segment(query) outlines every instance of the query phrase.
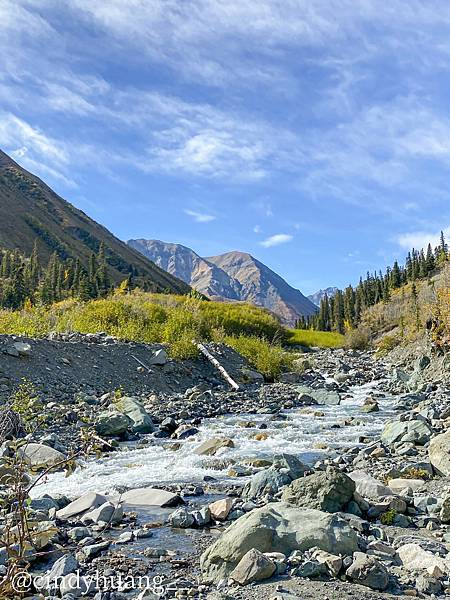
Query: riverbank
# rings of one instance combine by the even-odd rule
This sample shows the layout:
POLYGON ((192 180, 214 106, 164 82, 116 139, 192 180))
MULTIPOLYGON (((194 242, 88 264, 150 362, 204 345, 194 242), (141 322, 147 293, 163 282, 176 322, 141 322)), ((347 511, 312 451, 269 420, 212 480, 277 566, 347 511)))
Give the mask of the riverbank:
MULTIPOLYGON (((426 382, 427 361, 423 358, 407 375, 386 360, 375 360, 371 354, 328 349, 307 356, 302 371, 285 375, 283 383, 265 384, 255 376, 237 392, 230 392, 218 379, 214 387, 205 381, 183 392, 160 389, 129 396, 124 392, 59 399, 59 413, 74 412, 71 423, 51 419, 52 433, 36 434, 33 441, 65 454, 69 452, 70 436, 82 422, 93 426, 98 435, 116 448, 99 459, 82 458, 76 471, 67 478, 61 473, 50 474, 33 490, 32 513, 55 530, 43 558, 31 564, 35 575, 53 569, 68 576, 79 568, 82 576, 121 572, 162 576, 166 587, 173 583, 171 595, 212 598, 352 598, 389 598, 391 594, 404 595, 446 593, 450 571, 447 493, 448 481, 445 466, 449 389, 443 381, 426 382), (411 391, 411 374, 422 368, 421 383, 415 376, 411 391), (433 452, 437 436, 444 432, 444 439, 433 452), (72 501, 81 495, 82 502, 74 511, 72 501), (266 555, 248 553, 254 547, 266 555)), ((91 589, 98 599, 138 598, 140 591, 136 585, 113 596, 91 589)), ((68 582, 54 594, 74 593, 68 582)), ((54 400, 45 410, 54 411, 54 400)))

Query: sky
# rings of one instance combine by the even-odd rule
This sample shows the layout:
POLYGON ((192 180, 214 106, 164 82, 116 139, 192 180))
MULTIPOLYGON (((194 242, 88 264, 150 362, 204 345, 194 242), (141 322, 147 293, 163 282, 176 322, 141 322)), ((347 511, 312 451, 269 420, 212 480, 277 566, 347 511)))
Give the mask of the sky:
POLYGON ((125 240, 140 237, 182 243, 205 257, 233 250, 248 251, 305 293, 356 282, 367 271, 383 269, 412 248, 436 242, 441 228, 450 235, 450 2, 439 0, 189 0, 0 0, 0 148, 47 182, 58 193, 125 240))

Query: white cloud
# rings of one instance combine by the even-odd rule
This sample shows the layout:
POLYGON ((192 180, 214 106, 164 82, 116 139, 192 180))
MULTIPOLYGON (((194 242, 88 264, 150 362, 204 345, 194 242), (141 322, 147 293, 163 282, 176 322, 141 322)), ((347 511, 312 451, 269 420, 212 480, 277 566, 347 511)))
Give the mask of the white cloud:
POLYGON ((187 209, 185 209, 184 212, 195 220, 196 222, 201 223, 207 223, 212 221, 216 219, 216 217, 212 215, 206 213, 198 212, 193 210, 187 209))
MULTIPOLYGON (((431 244, 433 248, 438 245, 440 238, 440 231, 435 232, 427 231, 416 231, 407 233, 399 234, 395 239, 399 246, 404 249, 409 251, 413 248, 418 250, 422 249, 426 249, 429 243, 431 244)), ((441 228, 448 241, 450 238, 450 226, 441 228)))
POLYGON ((261 233, 262 231, 262 230, 260 226, 261 225, 255 225, 253 229, 253 232, 257 234, 261 233))
POLYGON ((280 245, 292 241, 293 236, 289 234, 276 234, 269 237, 260 243, 263 247, 268 248, 280 245))

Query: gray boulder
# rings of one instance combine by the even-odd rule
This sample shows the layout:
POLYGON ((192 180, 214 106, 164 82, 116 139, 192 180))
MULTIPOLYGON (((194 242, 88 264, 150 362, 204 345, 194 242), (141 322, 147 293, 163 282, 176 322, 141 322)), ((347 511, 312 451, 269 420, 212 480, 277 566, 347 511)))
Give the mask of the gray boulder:
POLYGON ((150 416, 146 411, 143 405, 138 398, 132 397, 122 397, 114 404, 117 410, 129 418, 131 430, 135 433, 152 433, 155 429, 154 425, 150 416))
POLYGON ((301 385, 303 386, 296 386, 296 390, 301 394, 306 394, 314 400, 316 404, 321 405, 339 405, 341 400, 339 393, 335 391, 322 388, 316 389, 307 386, 301 385))
POLYGON ((433 438, 431 441, 428 449, 430 462, 434 469, 440 474, 446 476, 450 476, 450 429, 448 431, 433 438))
POLYGON ((79 568, 79 563, 72 554, 66 554, 58 559, 53 565, 51 569, 47 573, 46 577, 50 583, 57 580, 57 579, 74 572, 79 568))
POLYGON ((392 496, 393 492, 390 488, 386 486, 380 481, 361 470, 357 470, 349 473, 348 476, 356 483, 356 492, 364 498, 367 498, 375 500, 385 496, 392 496))
POLYGON ((346 575, 356 583, 371 588, 371 589, 383 591, 388 587, 389 581, 389 577, 388 572, 385 566, 373 557, 357 551, 354 556, 354 560, 352 564, 346 571, 346 575))
POLYGON ((144 506, 167 507, 171 507, 181 503, 183 503, 183 501, 179 495, 168 491, 150 487, 146 487, 127 491, 121 496, 121 500, 128 506, 144 506))
POLYGON ((95 428, 98 434, 105 437, 114 436, 120 436, 126 432, 130 423, 129 419, 125 415, 118 412, 103 412, 98 417, 95 424, 95 428))
POLYGON ((251 548, 242 558, 234 570, 230 574, 230 578, 242 585, 246 585, 255 581, 261 581, 269 578, 276 572, 276 564, 257 549, 251 548))
POLYGON ((290 484, 283 492, 281 500, 299 507, 313 508, 331 513, 341 511, 344 507, 352 498, 356 488, 355 482, 346 475, 335 468, 329 468, 324 472, 317 472, 305 477, 297 479, 290 484))
POLYGON ((281 454, 275 456, 271 467, 255 474, 247 483, 244 487, 242 494, 243 499, 248 500, 259 499, 267 495, 275 495, 283 486, 288 485, 294 480, 304 476, 311 469, 294 456, 289 454, 281 454))
POLYGON ((201 557, 200 565, 206 581, 217 581, 229 575, 248 551, 255 548, 264 553, 273 552, 291 553, 295 550, 305 551, 315 547, 337 555, 349 555, 358 549, 358 540, 356 532, 339 516, 311 509, 298 508, 283 502, 269 504, 244 515, 234 522, 201 557))
POLYGON ((391 421, 386 424, 381 435, 381 441, 387 445, 391 445, 397 442, 413 442, 418 445, 423 445, 427 443, 433 434, 432 430, 424 420, 412 420, 410 421, 391 421))
POLYGON ((57 514, 58 518, 63 520, 71 518, 84 513, 88 511, 93 510, 107 502, 107 498, 103 495, 92 492, 88 492, 58 511, 57 514))
POLYGON ((43 444, 35 443, 28 443, 17 451, 23 456, 26 462, 34 469, 45 469, 53 466, 65 460, 65 455, 51 447, 43 444))

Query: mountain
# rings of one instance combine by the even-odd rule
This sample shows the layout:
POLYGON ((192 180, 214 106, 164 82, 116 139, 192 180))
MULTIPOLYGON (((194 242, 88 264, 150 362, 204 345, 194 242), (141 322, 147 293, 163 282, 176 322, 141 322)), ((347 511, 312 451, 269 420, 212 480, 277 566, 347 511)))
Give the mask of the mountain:
POLYGON ((292 287, 272 270, 249 254, 235 251, 218 256, 203 258, 185 246, 153 240, 129 240, 129 245, 142 253, 156 264, 170 273, 182 279, 195 289, 213 299, 243 301, 267 308, 279 316, 285 324, 293 326, 299 317, 314 314, 318 308, 298 290, 292 287))
POLYGON ((30 255, 36 239, 38 240, 39 254, 46 261, 55 250, 61 259, 79 259, 87 268, 92 252, 97 252, 101 243, 104 244, 110 277, 116 284, 125 279, 129 274, 133 275, 134 282, 151 291, 165 291, 177 293, 188 293, 190 289, 185 283, 159 268, 141 254, 117 238, 104 227, 92 220, 84 213, 59 196, 41 180, 24 169, 0 149, 0 247, 15 249, 26 255, 30 255))
POLYGON ((187 283, 210 298, 225 298, 233 300, 240 300, 239 293, 239 284, 231 278, 226 273, 211 262, 201 257, 189 248, 179 244, 166 243, 158 240, 137 239, 128 241, 128 245, 141 253, 167 272, 174 275, 187 283))
POLYGON ((321 301, 324 297, 326 295, 330 298, 334 296, 338 290, 338 288, 336 287, 327 287, 329 288, 319 290, 313 294, 309 295, 308 298, 311 302, 317 306, 320 306, 321 301))

